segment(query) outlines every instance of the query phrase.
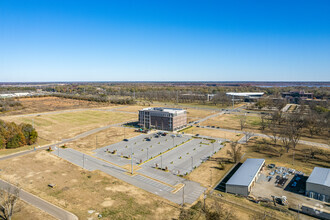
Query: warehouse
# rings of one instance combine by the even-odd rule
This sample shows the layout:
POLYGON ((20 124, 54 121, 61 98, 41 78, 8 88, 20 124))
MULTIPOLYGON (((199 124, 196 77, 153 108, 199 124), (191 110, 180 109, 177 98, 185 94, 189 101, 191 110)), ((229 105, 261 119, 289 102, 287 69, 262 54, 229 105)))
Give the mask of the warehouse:
POLYGON ((238 194, 244 196, 248 196, 259 175, 259 173, 264 165, 266 160, 262 159, 247 159, 241 166, 228 181, 226 184, 226 192, 229 193, 238 194))
POLYGON ((306 194, 308 197, 316 199, 327 202, 330 202, 330 169, 328 168, 315 167, 306 182, 306 194))
POLYGON ((182 109, 172 108, 165 108, 157 107, 159 108, 153 107, 149 108, 147 108, 140 110, 139 111, 139 126, 142 128, 146 128, 148 129, 153 128, 157 129, 162 130, 172 131, 180 129, 186 126, 187 124, 187 114, 186 110, 182 109))

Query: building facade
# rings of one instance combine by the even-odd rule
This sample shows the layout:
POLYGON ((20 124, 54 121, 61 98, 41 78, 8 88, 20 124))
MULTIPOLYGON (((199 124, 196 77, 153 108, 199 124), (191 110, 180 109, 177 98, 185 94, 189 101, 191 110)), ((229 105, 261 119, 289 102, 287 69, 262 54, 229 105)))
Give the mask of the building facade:
POLYGON ((261 170, 265 164, 265 160, 263 159, 253 159, 249 158, 244 162, 234 174, 228 181, 226 184, 226 192, 229 193, 236 194, 244 196, 248 196, 258 177, 261 170))
POLYGON ((306 182, 306 194, 308 197, 316 199, 327 202, 330 202, 330 169, 328 168, 315 167, 306 182))
POLYGON ((150 129, 152 128, 161 130, 174 131, 183 128, 187 125, 187 114, 186 110, 174 108, 169 108, 154 107, 150 108, 146 108, 141 110, 139 110, 139 126, 142 128, 150 129))

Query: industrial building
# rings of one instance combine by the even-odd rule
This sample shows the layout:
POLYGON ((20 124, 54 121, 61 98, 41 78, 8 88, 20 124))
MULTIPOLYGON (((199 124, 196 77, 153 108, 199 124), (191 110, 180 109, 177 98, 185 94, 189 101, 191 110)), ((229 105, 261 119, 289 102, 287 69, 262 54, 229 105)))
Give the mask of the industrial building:
POLYGON ((315 167, 306 182, 306 194, 308 197, 316 199, 327 202, 330 202, 330 169, 328 168, 315 167))
POLYGON ((259 174, 265 163, 265 159, 247 159, 239 168, 234 174, 228 181, 226 184, 226 192, 240 195, 244 196, 248 196, 257 179, 259 176, 259 174))
POLYGON ((147 108, 140 110, 139 111, 139 126, 142 128, 150 129, 151 128, 162 130, 173 131, 180 129, 186 126, 187 124, 187 114, 186 110, 182 109, 173 108, 151 107, 152 108, 147 108))

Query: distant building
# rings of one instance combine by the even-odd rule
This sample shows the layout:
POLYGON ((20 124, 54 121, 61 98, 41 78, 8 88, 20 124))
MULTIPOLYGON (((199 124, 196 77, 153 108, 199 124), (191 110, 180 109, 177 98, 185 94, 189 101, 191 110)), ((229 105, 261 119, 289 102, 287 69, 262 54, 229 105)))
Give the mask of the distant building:
POLYGON ((185 109, 170 108, 154 107, 156 108, 150 107, 152 108, 147 108, 140 110, 139 111, 139 126, 142 128, 148 128, 146 129, 153 128, 163 130, 172 131, 180 129, 186 126, 187 124, 187 113, 185 109))
POLYGON ((257 99, 261 98, 264 94, 264 92, 238 92, 229 92, 225 94, 233 99, 232 100, 238 101, 239 100, 248 101, 246 102, 255 101, 257 99))
POLYGON ((282 97, 283 98, 287 99, 288 102, 293 103, 298 103, 302 100, 314 99, 313 98, 313 93, 305 93, 305 91, 291 91, 289 92, 285 92, 281 93, 282 97))
POLYGON ((306 182, 306 195, 309 197, 323 201, 328 202, 330 202, 330 170, 329 168, 325 168, 315 167, 306 182))
POLYGON ((244 196, 248 196, 258 177, 261 170, 265 163, 265 159, 247 159, 239 168, 234 174, 228 181, 226 184, 226 192, 229 193, 236 194, 244 196))

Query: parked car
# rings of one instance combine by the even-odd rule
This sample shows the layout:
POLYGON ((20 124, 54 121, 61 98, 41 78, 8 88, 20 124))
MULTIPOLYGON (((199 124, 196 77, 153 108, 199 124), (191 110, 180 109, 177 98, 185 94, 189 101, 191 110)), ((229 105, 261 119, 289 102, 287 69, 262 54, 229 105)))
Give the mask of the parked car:
POLYGON ((127 139, 123 139, 123 141, 130 141, 127 139))
POLYGON ((201 135, 197 134, 195 136, 197 137, 201 135))
POLYGON ((272 169, 275 168, 276 165, 274 164, 270 164, 269 163, 268 168, 272 169))

